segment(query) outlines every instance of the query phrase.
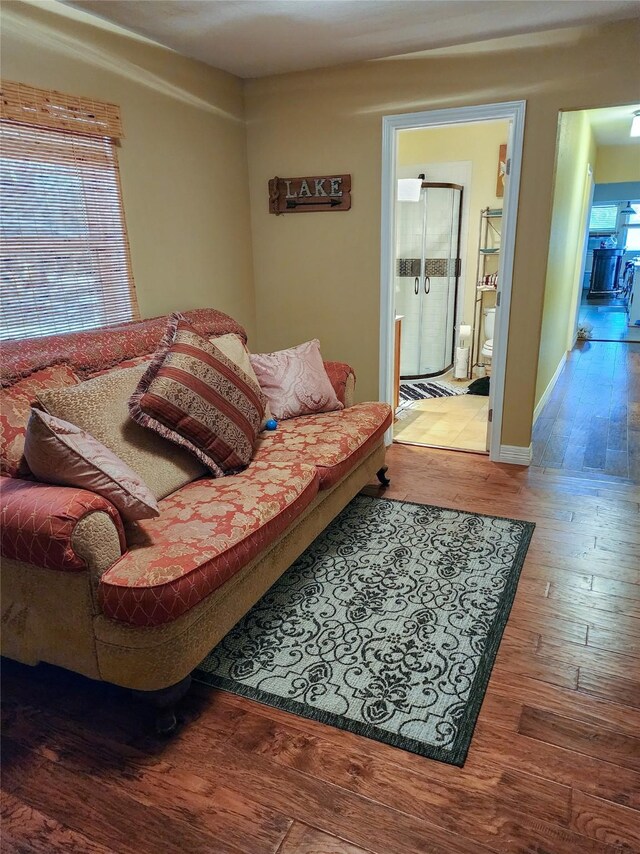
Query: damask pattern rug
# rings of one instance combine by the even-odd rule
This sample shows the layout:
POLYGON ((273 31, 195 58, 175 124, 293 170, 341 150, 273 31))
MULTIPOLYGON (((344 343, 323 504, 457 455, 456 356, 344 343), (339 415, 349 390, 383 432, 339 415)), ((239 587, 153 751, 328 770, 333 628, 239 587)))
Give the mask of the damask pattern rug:
POLYGON ((532 523, 401 501, 358 495, 206 658, 194 674, 196 680, 447 763, 463 765, 534 527, 532 523))

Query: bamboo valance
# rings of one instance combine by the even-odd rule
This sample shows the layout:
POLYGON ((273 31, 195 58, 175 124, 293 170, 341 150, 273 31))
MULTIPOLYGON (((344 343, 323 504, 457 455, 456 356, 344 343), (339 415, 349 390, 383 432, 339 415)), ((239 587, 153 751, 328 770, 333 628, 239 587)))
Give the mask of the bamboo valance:
POLYGON ((119 106, 112 104, 94 100, 90 98, 71 96, 51 90, 42 89, 10 81, 1 81, 0 86, 0 119, 96 137, 123 138, 123 132, 119 106))

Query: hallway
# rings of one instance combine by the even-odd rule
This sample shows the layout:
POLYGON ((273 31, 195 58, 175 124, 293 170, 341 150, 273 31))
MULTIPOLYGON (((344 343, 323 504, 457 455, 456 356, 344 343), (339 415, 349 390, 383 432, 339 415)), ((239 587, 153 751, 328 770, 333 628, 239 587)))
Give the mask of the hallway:
POLYGON ((566 366, 534 427, 533 436, 533 465, 568 472, 587 473, 594 477, 618 477, 640 482, 640 344, 590 341, 580 341, 568 357, 566 366))
POLYGON ((640 342, 640 326, 634 327, 629 327, 625 301, 618 299, 588 300, 585 289, 582 297, 579 314, 579 323, 590 323, 592 327, 591 341, 617 341, 640 342))

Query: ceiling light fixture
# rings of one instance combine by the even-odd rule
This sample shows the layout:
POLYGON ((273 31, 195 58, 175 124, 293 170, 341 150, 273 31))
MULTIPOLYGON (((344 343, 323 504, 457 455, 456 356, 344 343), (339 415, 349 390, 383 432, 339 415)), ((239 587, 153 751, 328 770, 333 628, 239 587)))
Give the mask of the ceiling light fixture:
POLYGON ((398 201, 405 201, 418 202, 420 199, 420 195, 422 187, 422 183, 425 177, 422 173, 416 178, 408 178, 398 179, 397 198, 398 201))
POLYGON ((640 137, 640 111, 636 111, 633 116, 630 133, 630 137, 640 137))

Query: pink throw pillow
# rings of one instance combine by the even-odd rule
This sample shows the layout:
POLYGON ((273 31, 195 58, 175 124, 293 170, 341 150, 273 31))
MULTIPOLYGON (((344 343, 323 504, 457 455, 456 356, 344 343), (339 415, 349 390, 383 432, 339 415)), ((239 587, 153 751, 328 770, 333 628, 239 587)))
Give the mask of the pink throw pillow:
POLYGON ((268 354, 251 354, 250 359, 261 388, 268 399, 272 415, 277 419, 287 419, 302 415, 339 410, 344 406, 338 399, 324 367, 318 338, 291 348, 268 354))
POLYGON ((85 489, 103 496, 115 506, 125 520, 131 521, 159 516, 159 508, 155 498, 141 478, 115 454, 87 432, 68 422, 32 408, 25 439, 24 453, 30 469, 38 480, 48 483, 85 489))

